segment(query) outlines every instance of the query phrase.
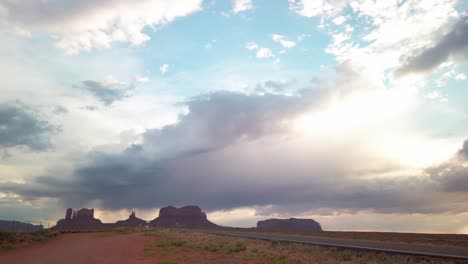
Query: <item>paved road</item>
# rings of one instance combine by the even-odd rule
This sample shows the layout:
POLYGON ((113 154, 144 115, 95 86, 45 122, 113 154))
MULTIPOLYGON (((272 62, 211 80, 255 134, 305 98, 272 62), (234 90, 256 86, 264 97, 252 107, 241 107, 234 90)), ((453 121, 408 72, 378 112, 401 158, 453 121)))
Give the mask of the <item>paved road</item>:
POLYGON ((384 252, 415 255, 439 257, 468 260, 468 249, 460 247, 451 247, 413 244, 409 244, 389 242, 358 240, 340 239, 319 237, 276 234, 265 234, 241 232, 221 231, 214 230, 212 231, 205 231, 206 233, 238 237, 258 239, 267 240, 271 240, 302 243, 319 245, 361 250, 379 251, 384 252))

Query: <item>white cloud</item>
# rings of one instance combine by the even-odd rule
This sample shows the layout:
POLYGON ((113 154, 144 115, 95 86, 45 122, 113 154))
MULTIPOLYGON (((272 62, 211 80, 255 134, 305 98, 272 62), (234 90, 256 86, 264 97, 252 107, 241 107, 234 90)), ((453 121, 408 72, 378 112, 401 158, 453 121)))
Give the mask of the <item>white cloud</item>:
POLYGON ((440 95, 437 91, 433 91, 427 94, 426 95, 425 97, 429 99, 436 99, 440 97, 440 95))
POLYGON ((233 0, 233 7, 232 11, 237 14, 238 13, 250 10, 254 8, 252 1, 253 0, 233 0))
MULTIPOLYGON (((402 59, 409 54, 415 54, 423 48, 432 47, 437 40, 438 34, 445 32, 456 21, 460 14, 455 10, 456 0, 429 0, 394 2, 396 1, 340 0, 335 1, 329 0, 318 1, 310 0, 289 0, 289 8, 301 16, 312 17, 320 17, 320 23, 328 32, 333 40, 326 49, 328 53, 335 55, 338 62, 352 61, 368 75, 373 77, 376 84, 384 85, 385 80, 395 80, 393 70, 397 69, 403 64, 402 59), (344 24, 343 15, 349 16, 364 23, 358 35, 352 26, 347 24, 342 28, 337 30, 334 24, 344 24)), ((414 83, 420 82, 421 78, 413 77, 406 78, 405 82, 410 81, 414 83)))
POLYGON ((310 34, 300 34, 297 38, 297 39, 299 42, 304 40, 306 37, 310 37, 310 34))
POLYGON ((319 0, 321 1, 313 0, 288 0, 290 9, 305 17, 312 17, 321 15, 325 15, 329 16, 338 13, 342 8, 346 6, 347 1, 341 0, 319 0))
POLYGON ((277 58, 276 58, 273 63, 276 64, 280 63, 281 59, 277 58))
POLYGON ((442 87, 446 86, 447 82, 451 80, 457 80, 461 81, 466 79, 466 78, 465 74, 462 73, 458 73, 454 70, 452 69, 446 72, 436 80, 436 83, 437 87, 442 87))
POLYGON ((354 29, 351 25, 347 24, 345 27, 345 32, 353 32, 354 30, 354 29))
POLYGON ((13 32, 17 35, 24 37, 28 37, 28 38, 32 37, 32 36, 31 32, 20 27, 15 27, 13 30, 13 32))
POLYGON ((348 40, 352 37, 348 34, 346 33, 338 33, 336 34, 332 34, 333 44, 334 46, 338 46, 347 40, 348 40))
POLYGON ((258 44, 254 42, 249 42, 245 44, 245 48, 249 50, 258 50, 259 48, 258 44))
POLYGON ((154 0, 128 1, 112 0, 80 1, 41 1, 29 0, 27 1, 1 1, 0 6, 6 12, 0 12, 0 20, 4 21, 6 26, 23 35, 28 35, 36 33, 45 33, 56 39, 56 47, 64 50, 66 54, 77 54, 83 51, 89 51, 95 48, 108 48, 115 42, 127 42, 134 46, 139 46, 151 38, 143 32, 146 27, 156 28, 172 21, 178 17, 186 16, 202 9, 202 0, 189 0, 182 3, 174 1, 154 0))
POLYGON ((164 65, 160 66, 160 71, 162 75, 163 73, 163 75, 168 71, 169 67, 169 65, 167 64, 162 64, 164 65))
POLYGON ((267 48, 261 48, 257 51, 256 56, 256 57, 261 59, 273 57, 274 56, 271 49, 267 48))
POLYGON ((263 48, 258 45, 257 43, 253 42, 248 42, 245 44, 245 48, 251 51, 256 51, 256 58, 263 59, 267 58, 274 57, 274 55, 271 49, 267 48, 263 48))
POLYGON ((335 18, 332 21, 334 24, 339 25, 343 24, 346 20, 346 17, 342 16, 339 16, 335 18))
POLYGON ((213 48, 214 44, 216 43, 216 39, 214 39, 210 41, 206 43, 205 43, 204 47, 207 49, 209 49, 213 48))
POLYGON ((230 13, 223 11, 219 13, 221 14, 220 15, 226 18, 229 18, 230 17, 230 13))
POLYGON ((134 79, 135 82, 138 83, 145 83, 149 81, 150 81, 149 77, 146 76, 136 75, 134 79))
POLYGON ((466 80, 466 75, 462 73, 458 74, 455 76, 456 81, 457 80, 466 80))
POLYGON ((285 36, 276 34, 272 34, 272 40, 280 44, 284 47, 287 48, 291 48, 295 46, 297 44, 294 41, 288 40, 285 36))
POLYGON ((124 84, 117 79, 117 78, 112 75, 106 75, 102 83, 105 86, 112 86, 121 84, 124 84))

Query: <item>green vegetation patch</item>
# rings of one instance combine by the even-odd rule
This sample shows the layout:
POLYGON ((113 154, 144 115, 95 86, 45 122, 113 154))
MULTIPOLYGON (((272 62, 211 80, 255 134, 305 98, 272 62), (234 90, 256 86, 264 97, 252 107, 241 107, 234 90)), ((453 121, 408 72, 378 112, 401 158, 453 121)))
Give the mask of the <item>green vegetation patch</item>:
POLYGON ((245 251, 247 249, 246 245, 242 242, 238 242, 233 246, 232 246, 227 249, 228 251, 228 253, 238 253, 242 251, 245 251))
POLYGON ((61 232, 56 230, 39 230, 41 231, 25 232, 0 232, 0 250, 9 250, 20 246, 24 246, 36 243, 46 242, 48 240, 61 234, 61 232))
POLYGON ((242 263, 271 263, 276 264, 293 263, 297 264, 302 263, 387 263, 423 263, 427 264, 444 263, 454 263, 450 261, 432 258, 423 258, 412 256, 393 255, 384 253, 368 252, 356 251, 331 247, 323 247, 312 245, 306 245, 298 243, 286 243, 278 241, 262 241, 238 238, 226 237, 205 234, 192 230, 165 229, 145 230, 145 236, 154 236, 155 240, 145 246, 145 255, 150 256, 154 256, 160 261, 168 261, 163 263, 174 263, 173 261, 179 262, 189 255, 194 263, 223 263, 232 261, 242 263))

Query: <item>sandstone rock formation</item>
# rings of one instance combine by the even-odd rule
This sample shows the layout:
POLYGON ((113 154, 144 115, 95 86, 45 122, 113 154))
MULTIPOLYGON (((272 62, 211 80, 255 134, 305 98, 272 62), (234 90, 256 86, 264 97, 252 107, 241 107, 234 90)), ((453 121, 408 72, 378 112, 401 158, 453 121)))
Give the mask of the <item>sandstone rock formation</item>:
POLYGON ((0 220, 0 231, 33 231, 42 230, 44 226, 40 225, 34 225, 29 223, 25 223, 17 221, 12 221, 0 220))
POLYGON ((144 227, 147 225, 146 221, 136 217, 135 213, 133 210, 132 212, 128 219, 126 220, 117 221, 114 225, 117 227, 144 227))
POLYGON ((168 206, 160 209, 159 215, 160 216, 150 222, 150 226, 157 227, 196 227, 211 228, 218 226, 208 220, 206 214, 197 206, 187 206, 179 208, 176 208, 172 206, 168 206))
MULTIPOLYGON (((176 208, 171 206, 160 209, 159 217, 158 217, 150 222, 149 226, 156 227, 203 227, 208 228, 213 227, 217 227, 217 225, 209 221, 205 213, 197 206, 188 206, 180 208, 176 208)), ((75 212, 72 208, 68 208, 64 219, 60 219, 55 227, 56 228, 102 228, 125 227, 144 227, 148 226, 146 221, 136 217, 135 212, 132 212, 128 219, 119 221, 115 223, 103 223, 98 219, 94 218, 94 209, 89 209, 83 208, 75 212)))
POLYGON ((83 208, 77 211, 73 211, 72 208, 68 208, 66 212, 65 219, 60 219, 57 223, 56 227, 61 228, 69 228, 84 227, 88 228, 93 227, 101 227, 103 226, 102 222, 98 219, 94 218, 94 209, 83 208))
POLYGON ((257 222, 257 229, 262 230, 275 230, 296 231, 322 231, 321 225, 317 222, 312 219, 304 219, 290 218, 288 219, 270 219, 262 221, 257 222))

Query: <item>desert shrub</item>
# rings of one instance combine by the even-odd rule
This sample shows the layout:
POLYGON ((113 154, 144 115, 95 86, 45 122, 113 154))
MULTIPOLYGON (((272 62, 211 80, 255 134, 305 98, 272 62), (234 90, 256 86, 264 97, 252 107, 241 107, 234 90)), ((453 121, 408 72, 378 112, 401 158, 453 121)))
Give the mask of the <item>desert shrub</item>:
POLYGON ((8 250, 13 249, 13 245, 10 243, 1 243, 0 246, 0 250, 8 250))
POLYGON ((238 242, 233 246, 228 248, 228 253, 237 253, 243 251, 245 251, 247 249, 246 245, 242 242, 238 242))
POLYGON ((242 255, 242 260, 246 261, 250 261, 255 259, 256 258, 258 257, 254 254, 248 254, 243 256, 242 255))
POLYGON ((172 246, 176 246, 179 247, 183 246, 188 242, 182 241, 173 241, 170 243, 172 246))
POLYGON ((160 234, 157 230, 148 230, 150 231, 145 231, 144 234, 144 236, 156 236, 160 234))
POLYGON ((218 245, 213 243, 210 243, 206 244, 203 248, 208 251, 212 252, 216 252, 220 250, 220 247, 221 249, 223 245, 218 245))
POLYGON ((286 264, 286 257, 284 256, 280 256, 276 258, 274 262, 276 264, 286 264))
POLYGON ((15 232, 0 232, 0 242, 2 242, 3 243, 4 241, 9 242, 15 241, 17 236, 15 232))
POLYGON ((337 260, 344 261, 352 261, 353 257, 355 254, 355 252, 348 250, 340 250, 342 251, 337 251, 335 254, 337 260))

